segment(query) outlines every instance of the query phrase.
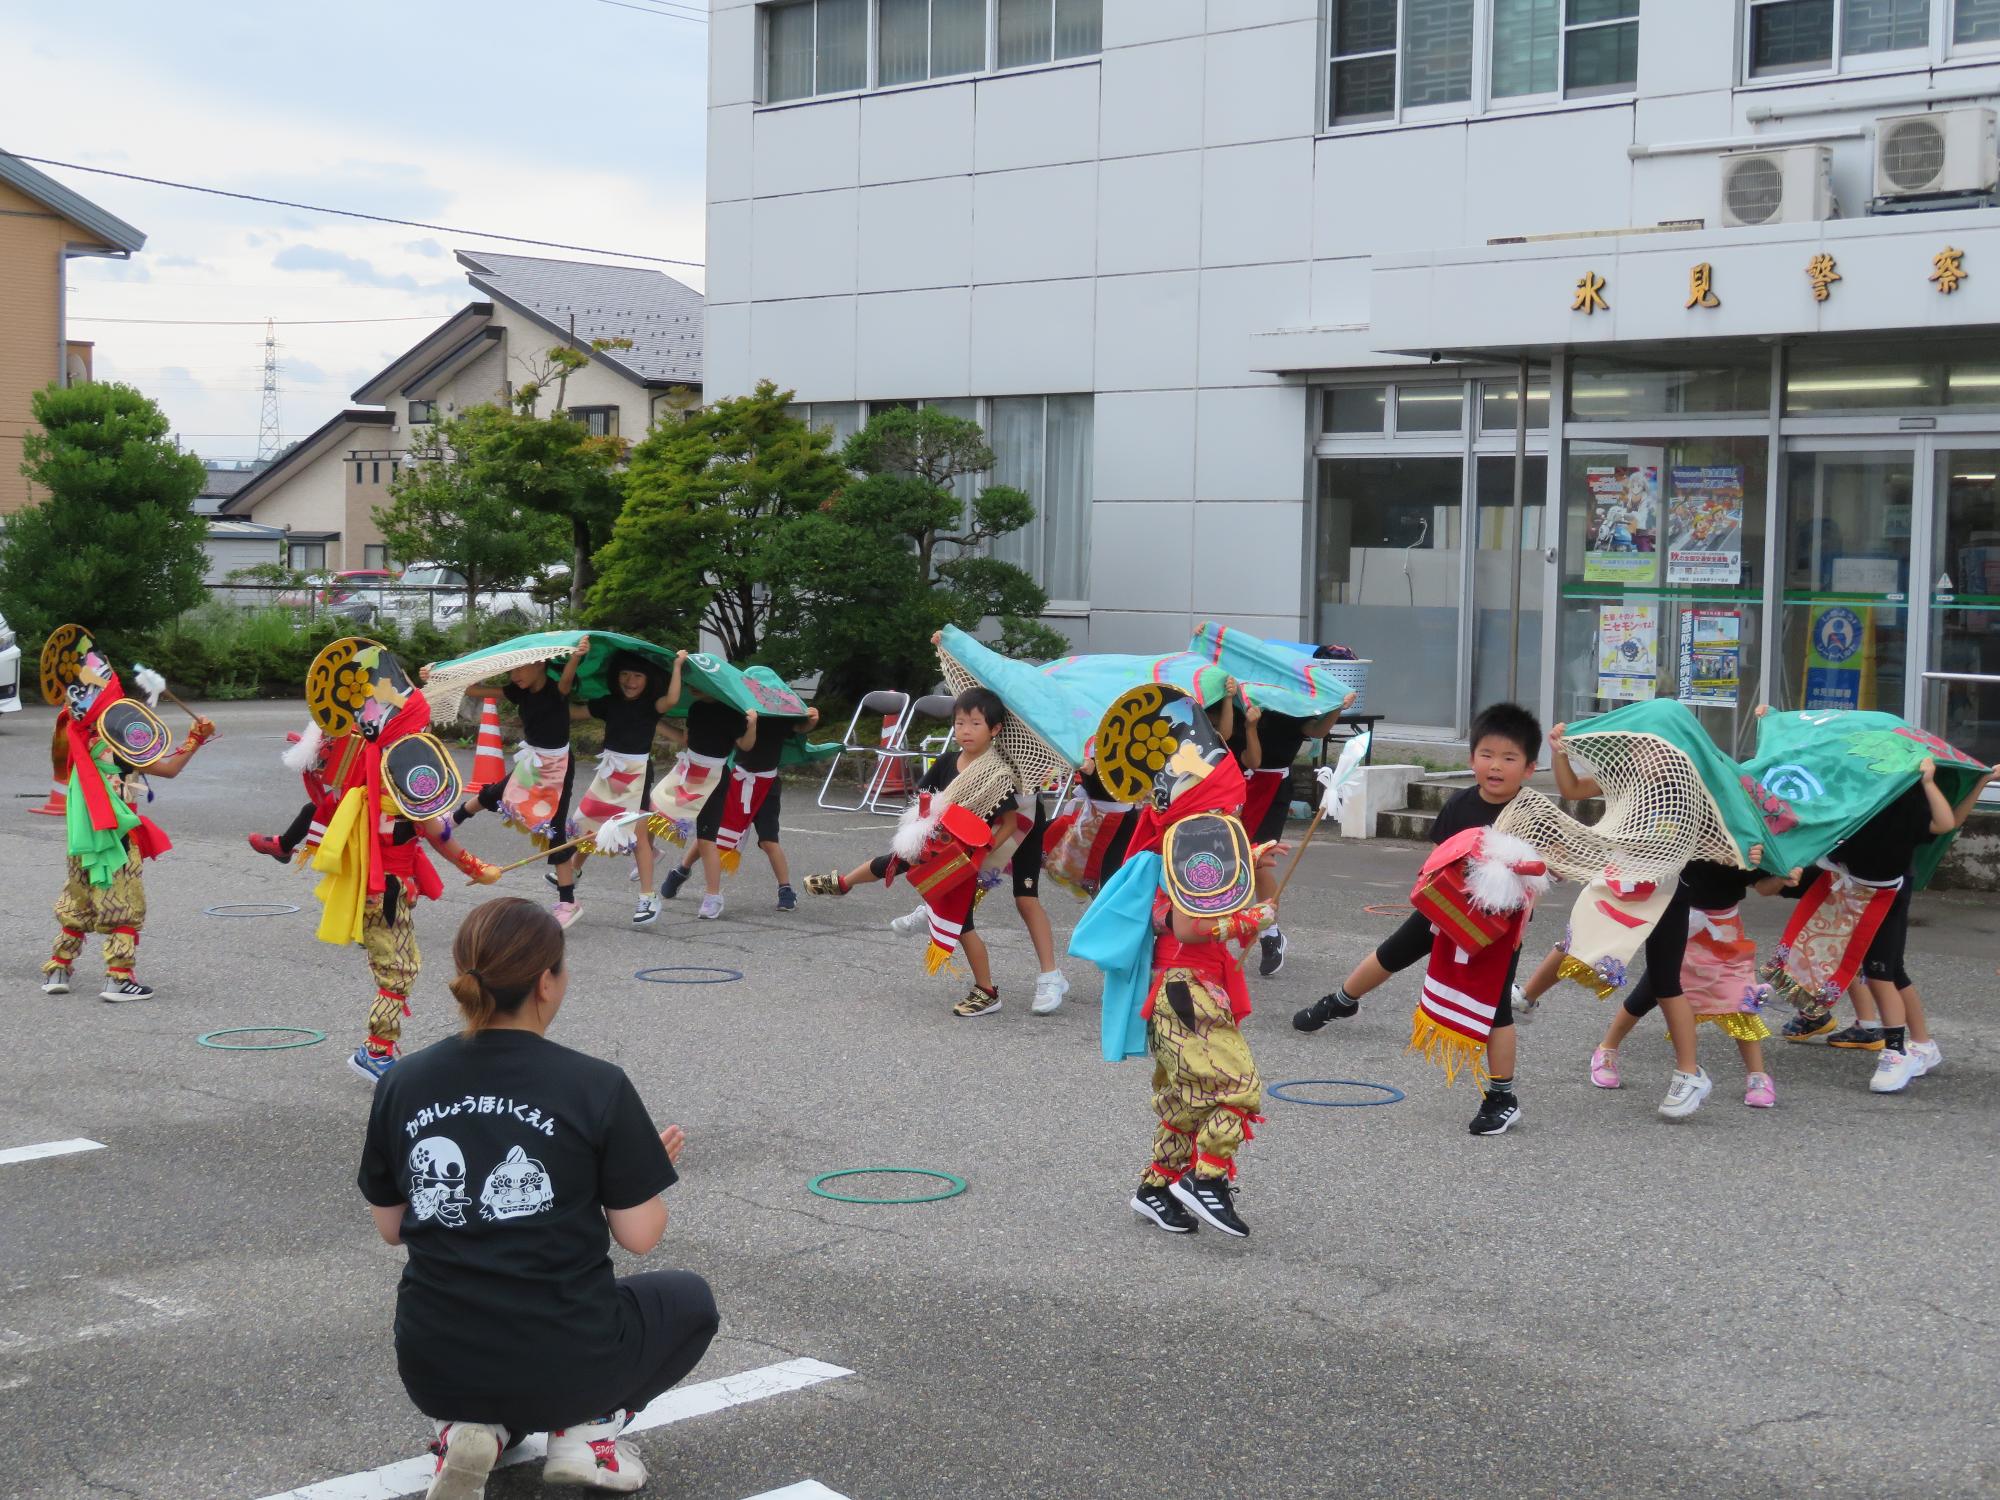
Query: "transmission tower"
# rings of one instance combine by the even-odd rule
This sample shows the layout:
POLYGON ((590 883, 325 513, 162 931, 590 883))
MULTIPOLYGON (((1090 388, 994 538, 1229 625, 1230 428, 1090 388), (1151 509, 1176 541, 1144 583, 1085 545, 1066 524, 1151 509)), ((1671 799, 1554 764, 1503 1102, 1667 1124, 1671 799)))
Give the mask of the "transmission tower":
POLYGON ((259 439, 256 457, 261 463, 277 458, 281 443, 278 379, 278 349, 274 321, 267 320, 262 383, 262 402, 259 439))

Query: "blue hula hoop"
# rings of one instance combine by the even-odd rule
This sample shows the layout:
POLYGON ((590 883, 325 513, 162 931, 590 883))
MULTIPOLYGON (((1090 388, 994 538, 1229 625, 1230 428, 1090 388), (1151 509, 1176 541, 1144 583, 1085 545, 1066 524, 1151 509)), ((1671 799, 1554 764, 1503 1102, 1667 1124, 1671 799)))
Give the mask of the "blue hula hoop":
POLYGON ((1299 1079, 1267 1085, 1266 1093, 1272 1098, 1291 1104, 1313 1107, 1374 1107, 1396 1103, 1406 1099, 1404 1092, 1392 1086, 1357 1080, 1331 1079, 1299 1079), (1385 1097, 1348 1100, 1323 1100, 1294 1097, 1285 1090, 1313 1086, 1338 1086, 1380 1091, 1385 1097))
POLYGON ((689 966, 668 966, 640 970, 635 973, 634 978, 646 982, 673 984, 715 984, 739 981, 744 977, 741 971, 719 967, 689 966), (717 977, 668 977, 685 975, 708 975, 717 977))

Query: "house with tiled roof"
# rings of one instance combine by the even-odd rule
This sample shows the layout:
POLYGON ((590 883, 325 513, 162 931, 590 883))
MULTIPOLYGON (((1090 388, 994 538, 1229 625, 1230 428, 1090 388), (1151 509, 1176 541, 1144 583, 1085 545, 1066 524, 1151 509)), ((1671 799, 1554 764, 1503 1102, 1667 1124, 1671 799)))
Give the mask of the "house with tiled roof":
POLYGON ((390 560, 372 511, 388 502, 388 486, 423 427, 479 404, 510 404, 523 384, 542 381, 537 413, 552 412, 559 387, 544 377, 549 349, 566 344, 588 353, 591 361, 561 383, 562 407, 596 432, 638 441, 653 424, 699 403, 702 383, 703 301, 701 294, 659 271, 461 250, 457 257, 479 297, 416 342, 353 393, 354 402, 222 502, 220 514, 284 528, 291 567, 332 571, 387 566, 390 560), (615 342, 601 351, 590 347, 598 340, 615 342))

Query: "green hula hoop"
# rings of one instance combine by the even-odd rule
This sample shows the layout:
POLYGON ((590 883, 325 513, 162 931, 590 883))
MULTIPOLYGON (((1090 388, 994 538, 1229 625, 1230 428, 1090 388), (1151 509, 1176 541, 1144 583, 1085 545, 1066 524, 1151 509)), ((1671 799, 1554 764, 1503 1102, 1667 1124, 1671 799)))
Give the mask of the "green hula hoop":
POLYGON ((216 1050, 249 1052, 271 1050, 285 1050, 310 1046, 326 1041, 326 1033, 308 1028, 281 1026, 228 1028, 200 1035, 197 1039, 199 1046, 216 1050), (216 1038, 245 1034, 268 1033, 272 1032, 294 1033, 304 1039, 252 1045, 217 1041, 216 1038))
POLYGON ((967 1190, 965 1180, 952 1174, 933 1170, 883 1166, 871 1166, 825 1172, 813 1177, 807 1184, 809 1192, 828 1200, 845 1203, 881 1206, 901 1206, 923 1204, 941 1201, 957 1196, 967 1190), (883 1174, 908 1175, 937 1179, 949 1184, 944 1191, 922 1196, 898 1198, 877 1198, 853 1196, 825 1190, 822 1184, 835 1179, 864 1174, 883 1174))

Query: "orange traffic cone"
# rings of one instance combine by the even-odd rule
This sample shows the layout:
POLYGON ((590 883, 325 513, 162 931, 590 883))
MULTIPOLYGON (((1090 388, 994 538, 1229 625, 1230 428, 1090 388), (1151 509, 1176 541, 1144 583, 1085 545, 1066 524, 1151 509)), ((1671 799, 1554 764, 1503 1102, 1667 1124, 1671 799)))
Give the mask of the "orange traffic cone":
POLYGON ((69 772, 68 740, 63 724, 59 718, 51 743, 52 781, 50 793, 46 803, 29 811, 36 814, 55 816, 66 816, 66 789, 69 772))
POLYGON ((508 774, 504 756, 496 698, 484 697, 477 736, 472 781, 468 791, 475 793, 482 788, 505 780, 508 774))
MULTIPOLYGON (((885 795, 907 795, 909 787, 904 774, 902 757, 895 757, 888 760, 884 768, 881 791, 885 795)), ((895 741, 898 718, 892 715, 884 718, 882 726, 880 743, 882 748, 889 749, 895 741)))

